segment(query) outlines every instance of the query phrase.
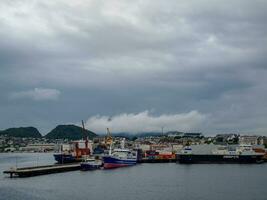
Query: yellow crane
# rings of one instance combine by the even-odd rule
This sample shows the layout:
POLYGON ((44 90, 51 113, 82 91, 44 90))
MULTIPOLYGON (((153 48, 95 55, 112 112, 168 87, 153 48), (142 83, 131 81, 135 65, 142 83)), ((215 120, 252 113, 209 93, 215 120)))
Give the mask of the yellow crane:
POLYGON ((105 138, 105 144, 107 145, 111 145, 113 141, 113 139, 110 132, 109 128, 107 128, 107 134, 105 138))

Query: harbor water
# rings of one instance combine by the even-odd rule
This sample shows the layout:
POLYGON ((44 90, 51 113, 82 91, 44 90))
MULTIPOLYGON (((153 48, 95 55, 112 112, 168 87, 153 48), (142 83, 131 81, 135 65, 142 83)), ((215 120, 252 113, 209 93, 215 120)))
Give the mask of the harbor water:
POLYGON ((80 171, 76 171, 25 178, 15 178, 11 179, 2 173, 5 170, 17 165, 18 167, 29 166, 34 166, 54 163, 53 155, 48 153, 14 153, 10 154, 0 154, 0 200, 51 200, 62 199, 66 200, 70 199, 81 200, 87 199, 94 200, 98 199, 121 200, 164 200, 168 199, 195 200, 254 200, 267 200, 267 194, 266 186, 267 176, 267 163, 263 164, 202 164, 188 165, 172 163, 138 164, 132 167, 120 168, 112 170, 80 171))

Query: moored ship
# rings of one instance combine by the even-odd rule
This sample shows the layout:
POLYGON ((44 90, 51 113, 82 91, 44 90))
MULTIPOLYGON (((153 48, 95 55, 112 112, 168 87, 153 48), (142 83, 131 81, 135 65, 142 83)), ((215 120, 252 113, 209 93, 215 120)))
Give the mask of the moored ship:
MULTIPOLYGON (((91 141, 89 141, 87 137, 84 137, 84 139, 76 141, 72 141, 69 145, 61 145, 60 148, 60 152, 54 154, 54 157, 57 162, 61 164, 65 163, 80 162, 86 157, 90 156, 91 153, 92 155, 92 145, 91 141), (66 147, 67 146, 67 148, 64 148, 64 146, 66 147)), ((84 126, 84 122, 82 120, 83 131, 85 130, 84 126)))
MULTIPOLYGON (((84 159, 82 158, 90 155, 92 151, 92 147, 91 142, 87 139, 85 140, 73 141, 68 147, 67 149, 62 149, 59 153, 55 153, 54 156, 55 160, 59 163, 61 164, 65 163, 80 162, 84 159)), ((62 148, 67 145, 62 145, 61 148, 62 148)))
POLYGON ((109 155, 106 155, 102 157, 104 165, 104 168, 107 169, 122 167, 131 166, 136 164, 137 162, 137 152, 129 150, 124 148, 124 141, 123 139, 121 147, 122 146, 120 149, 114 149, 113 152, 110 145, 110 148, 109 155))
POLYGON ((263 162, 263 158, 264 154, 255 152, 250 145, 229 146, 213 145, 195 145, 191 146, 187 146, 183 149, 181 153, 176 154, 177 161, 180 163, 186 163, 190 164, 197 163, 259 163, 263 162))
POLYGON ((102 162, 99 160, 97 160, 93 158, 89 158, 85 159, 82 163, 81 161, 80 167, 81 165, 81 170, 85 171, 89 170, 93 170, 100 169, 102 165, 102 162))

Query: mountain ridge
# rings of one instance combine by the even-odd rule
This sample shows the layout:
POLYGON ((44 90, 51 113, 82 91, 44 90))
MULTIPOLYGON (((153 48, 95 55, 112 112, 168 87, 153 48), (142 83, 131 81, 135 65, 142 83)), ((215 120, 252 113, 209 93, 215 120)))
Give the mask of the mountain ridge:
POLYGON ((86 129, 84 131, 81 127, 71 124, 67 124, 69 125, 59 125, 57 126, 44 136, 45 138, 52 139, 65 139, 76 140, 81 139, 85 137, 87 137, 90 139, 92 139, 97 136, 97 134, 93 132, 86 129))
POLYGON ((87 137, 90 139, 92 139, 97 136, 97 134, 91 131, 86 129, 84 130, 80 127, 72 124, 69 124, 65 125, 58 125, 48 133, 44 135, 41 134, 37 128, 31 126, 27 127, 19 127, 9 128, 5 130, 0 130, 0 135, 5 135, 10 137, 27 138, 37 138, 58 139, 65 139, 76 140, 81 139, 85 137, 87 137))
POLYGON ((9 128, 5 130, 1 131, 0 130, 0 135, 6 135, 12 137, 17 137, 34 138, 41 138, 42 136, 38 129, 34 127, 30 126, 28 127, 21 127, 9 128))

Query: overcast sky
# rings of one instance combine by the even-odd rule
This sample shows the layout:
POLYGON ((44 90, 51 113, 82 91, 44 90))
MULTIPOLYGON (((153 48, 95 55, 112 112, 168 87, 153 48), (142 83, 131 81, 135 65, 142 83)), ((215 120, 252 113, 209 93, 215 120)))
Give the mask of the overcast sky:
POLYGON ((208 134, 224 133, 231 132, 267 135, 267 0, 234 0, 230 1, 206 0, 191 1, 187 0, 163 0, 117 1, 49 0, 45 1, 29 0, 0 0, 0 129, 24 126, 36 126, 44 135, 57 125, 72 123, 79 124, 83 118, 86 122, 86 127, 98 133, 104 132, 107 126, 114 132, 128 131, 132 132, 153 131, 160 131, 163 126, 164 130, 199 131, 208 134))

